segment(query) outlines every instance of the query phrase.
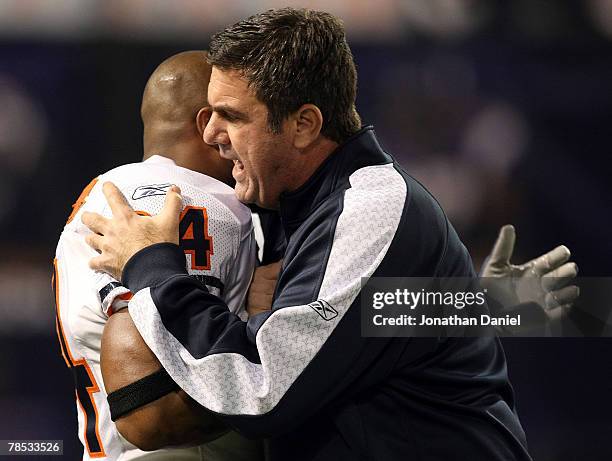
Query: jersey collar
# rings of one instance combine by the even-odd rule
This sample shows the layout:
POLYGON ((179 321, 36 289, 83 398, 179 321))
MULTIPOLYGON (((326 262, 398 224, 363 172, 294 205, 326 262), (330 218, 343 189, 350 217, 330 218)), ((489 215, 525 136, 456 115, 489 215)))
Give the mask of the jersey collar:
POLYGON ((145 159, 144 163, 167 164, 172 165, 176 165, 176 163, 171 159, 160 154, 156 154, 149 157, 146 161, 145 159))

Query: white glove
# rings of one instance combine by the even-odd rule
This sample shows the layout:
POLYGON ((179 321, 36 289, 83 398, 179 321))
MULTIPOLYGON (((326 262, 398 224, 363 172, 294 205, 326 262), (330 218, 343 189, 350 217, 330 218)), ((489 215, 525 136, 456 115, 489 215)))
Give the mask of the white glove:
POLYGON ((504 306, 504 310, 510 310, 514 306, 525 303, 536 303, 542 308, 549 320, 559 320, 565 316, 579 295, 579 287, 570 284, 576 276, 578 271, 577 265, 573 262, 567 262, 571 255, 570 250, 564 245, 559 246, 547 253, 520 265, 515 265, 510 263, 516 239, 515 230, 512 225, 505 225, 500 229, 500 233, 491 253, 485 261, 480 276, 484 277, 481 281, 482 286, 489 289, 489 295, 504 306))

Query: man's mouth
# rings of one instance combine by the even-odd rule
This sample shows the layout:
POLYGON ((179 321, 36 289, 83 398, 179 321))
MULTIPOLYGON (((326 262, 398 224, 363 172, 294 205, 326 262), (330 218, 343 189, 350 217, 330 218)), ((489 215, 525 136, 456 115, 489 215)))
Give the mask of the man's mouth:
POLYGON ((231 148, 232 147, 228 144, 219 144, 217 145, 219 152, 219 154, 222 158, 230 160, 237 160, 237 157, 235 153, 231 148))
POLYGON ((246 173, 244 167, 243 163, 239 160, 233 160, 234 162, 234 166, 232 170, 232 175, 237 182, 239 182, 244 179, 246 173))

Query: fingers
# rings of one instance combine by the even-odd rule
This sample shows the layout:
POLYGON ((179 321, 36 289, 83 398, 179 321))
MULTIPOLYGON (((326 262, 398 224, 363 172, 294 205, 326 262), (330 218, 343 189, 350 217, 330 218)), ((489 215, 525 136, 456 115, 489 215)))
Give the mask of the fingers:
POLYGON ((260 282, 256 290, 257 291, 270 294, 270 296, 272 296, 275 290, 276 286, 276 278, 268 279, 263 278, 265 279, 260 279, 260 282))
POLYGON ((514 226, 510 225, 506 225, 501 228, 496 242, 490 256, 489 264, 506 264, 510 261, 515 245, 516 235, 514 226))
POLYGON ((569 305, 571 306, 579 296, 580 292, 578 286, 572 285, 548 293, 545 298, 545 307, 547 310, 562 306, 569 305))
POLYGON ((276 287, 279 271, 283 260, 263 266, 256 267, 249 290, 247 300, 247 311, 250 316, 263 311, 271 309, 274 294, 276 287))
POLYGON ((564 265, 543 275, 542 280, 542 287, 547 291, 556 289, 566 285, 578 275, 578 266, 574 262, 562 264, 564 265))
POLYGON ((282 260, 258 267, 256 269, 257 276, 265 279, 274 281, 275 282, 278 278, 279 273, 282 265, 282 260))
POLYGON ((273 299, 273 291, 267 290, 260 291, 258 290, 252 290, 248 292, 248 297, 246 309, 250 316, 254 315, 257 313, 262 312, 267 310, 271 310, 273 299))
POLYGON ((271 297, 273 296, 276 286, 277 278, 267 278, 262 276, 262 272, 256 269, 256 273, 254 275, 253 280, 249 289, 249 294, 264 294, 271 297))
POLYGON ((121 280, 121 272, 116 271, 113 266, 109 262, 108 257, 102 254, 89 260, 89 267, 94 270, 108 273, 117 280, 121 280))
POLYGON ((256 307, 249 306, 248 308, 247 306, 247 312, 250 318, 256 315, 261 313, 270 311, 272 309, 268 308, 256 307))
POLYGON ((89 263, 89 267, 94 270, 102 271, 104 270, 104 266, 103 261, 104 263, 104 257, 102 256, 98 256, 91 259, 90 259, 89 263))
POLYGON ((134 211, 120 190, 111 182, 105 182, 103 185, 103 192, 108 202, 114 217, 121 217, 119 216, 129 217, 133 215, 134 211))
POLYGON ((104 235, 108 226, 108 219, 97 213, 87 212, 83 212, 81 219, 82 223, 86 225, 91 231, 95 233, 104 235))
POLYGON ((571 255, 570 250, 565 245, 561 245, 549 252, 525 264, 525 266, 530 267, 530 271, 532 271, 539 276, 551 271, 562 265, 564 263, 568 261, 571 255))
POLYGON ((168 219, 173 219, 177 220, 183 208, 181 192, 179 187, 173 185, 166 194, 164 206, 160 214, 160 215, 164 221, 168 219))
POLYGON ((571 309, 571 305, 565 305, 557 307, 556 307, 549 310, 546 310, 546 314, 549 320, 552 321, 557 321, 561 320, 568 314, 571 309))
POLYGON ((99 252, 101 252, 102 242, 103 236, 96 234, 91 233, 93 234, 90 234, 86 235, 85 240, 87 244, 95 250, 99 252))

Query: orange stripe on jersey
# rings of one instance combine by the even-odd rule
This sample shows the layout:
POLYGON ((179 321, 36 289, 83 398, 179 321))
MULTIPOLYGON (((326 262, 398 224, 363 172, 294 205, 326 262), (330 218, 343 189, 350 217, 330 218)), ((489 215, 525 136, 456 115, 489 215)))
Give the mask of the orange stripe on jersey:
MULTIPOLYGON (((71 366, 64 349, 65 342, 64 342, 60 332, 59 315, 56 315, 55 324, 56 329, 56 333, 60 347, 61 354, 67 366, 69 367, 71 366)), ((56 258, 53 261, 54 268, 54 272, 52 276, 52 289, 55 295, 56 311, 57 313, 57 306, 59 305, 58 292, 56 288, 56 277, 57 267, 56 258)))
POLYGON ((128 301, 132 299, 133 298, 133 294, 132 292, 128 292, 117 296, 117 299, 128 301))
POLYGON ((61 338, 60 330, 60 326, 58 318, 56 318, 56 323, 55 321, 56 327, 56 333, 60 344, 60 348, 61 354, 65 362, 68 367, 71 367, 71 364, 68 359, 64 350, 64 342, 62 336, 61 338))
MULTIPOLYGON (((117 296, 115 299, 118 299, 123 301, 127 301, 131 300, 133 296, 133 292, 128 292, 117 296)), ((113 301, 109 307, 107 313, 109 317, 113 315, 114 313, 112 306, 114 303, 114 299, 113 301)))
POLYGON ((75 202, 72 206, 72 211, 69 216, 67 220, 66 224, 70 223, 74 218, 82 206, 85 202, 89 194, 95 185, 98 181, 98 178, 96 177, 85 187, 75 202))
POLYGON ((101 391, 100 390, 94 375, 84 357, 77 360, 73 357, 66 339, 61 319, 60 311, 59 292, 59 276, 57 264, 57 259, 53 259, 54 270, 53 281, 55 294, 56 308, 56 331, 64 359, 67 365, 75 374, 75 382, 77 385, 76 394, 77 400, 84 414, 84 422, 85 432, 83 437, 88 453, 91 458, 99 458, 106 457, 99 431, 98 416, 98 411, 93 394, 101 391), (83 402, 79 392, 79 386, 83 386, 88 395, 88 402, 83 402), (89 383, 84 383, 79 379, 79 374, 81 370, 85 371, 89 379, 89 383), (95 428, 95 433, 91 435, 89 420, 90 416, 93 416, 93 428, 95 428), (93 410, 93 415, 92 415, 86 406, 90 403, 93 410), (96 440, 89 440, 94 436, 96 440))

